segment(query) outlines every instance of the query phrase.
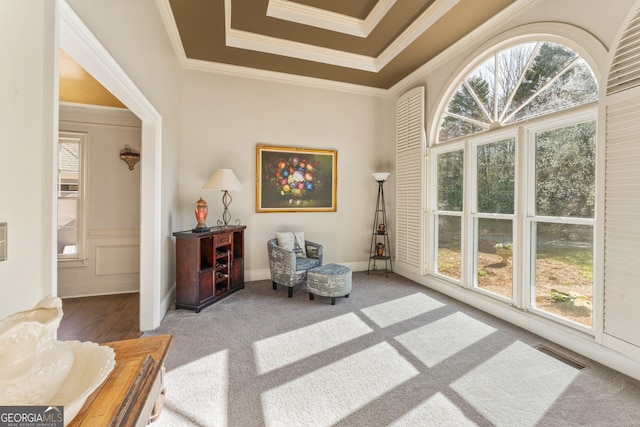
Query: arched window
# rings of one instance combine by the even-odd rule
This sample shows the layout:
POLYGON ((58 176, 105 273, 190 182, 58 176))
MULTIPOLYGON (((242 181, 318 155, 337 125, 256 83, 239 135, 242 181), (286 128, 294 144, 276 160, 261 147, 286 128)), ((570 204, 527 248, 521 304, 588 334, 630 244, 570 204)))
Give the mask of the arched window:
POLYGON ((597 100, 598 96, 598 87, 590 68, 583 59, 574 51, 558 44, 549 42, 531 42, 517 45, 497 53, 483 62, 464 78, 451 98, 442 118, 439 135, 439 142, 446 141, 509 125, 597 100))
POLYGON ((595 221, 597 82, 589 65, 576 51, 556 42, 537 40, 511 46, 482 58, 458 79, 449 92, 447 104, 438 119, 440 124, 429 158, 433 185, 429 190, 431 221, 431 274, 516 306, 579 328, 592 328, 594 231, 595 221))

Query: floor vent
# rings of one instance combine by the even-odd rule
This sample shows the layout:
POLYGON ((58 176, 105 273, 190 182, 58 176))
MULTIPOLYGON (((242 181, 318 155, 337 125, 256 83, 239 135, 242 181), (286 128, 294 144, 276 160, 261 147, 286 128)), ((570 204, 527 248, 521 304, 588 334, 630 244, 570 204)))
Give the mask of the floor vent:
POLYGON ((569 357, 564 355, 559 352, 544 345, 540 345, 536 347, 536 348, 543 353, 560 361, 578 370, 582 370, 587 367, 573 359, 569 357))

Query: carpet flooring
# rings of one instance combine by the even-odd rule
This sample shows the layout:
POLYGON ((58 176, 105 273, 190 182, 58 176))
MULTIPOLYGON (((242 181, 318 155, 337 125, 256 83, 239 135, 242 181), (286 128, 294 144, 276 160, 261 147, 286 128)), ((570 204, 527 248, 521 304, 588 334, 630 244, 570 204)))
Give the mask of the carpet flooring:
POLYGON ((304 289, 296 289, 292 298, 287 298, 285 287, 274 291, 270 281, 249 282, 246 287, 197 314, 186 310, 169 310, 159 328, 144 335, 173 334, 174 338, 166 362, 166 401, 161 417, 153 426, 287 426, 617 426, 640 426, 640 382, 498 319, 399 276, 358 273, 353 274, 353 288, 349 298, 338 298, 334 306, 323 296, 310 301, 304 289))

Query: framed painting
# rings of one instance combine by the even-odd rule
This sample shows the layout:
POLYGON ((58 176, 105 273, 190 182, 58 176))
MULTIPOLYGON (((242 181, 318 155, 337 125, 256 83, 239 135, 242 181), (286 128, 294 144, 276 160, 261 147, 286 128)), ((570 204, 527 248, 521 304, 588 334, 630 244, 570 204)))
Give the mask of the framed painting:
POLYGON ((335 212, 337 208, 336 204, 337 182, 337 151, 257 145, 256 150, 256 212, 335 212))

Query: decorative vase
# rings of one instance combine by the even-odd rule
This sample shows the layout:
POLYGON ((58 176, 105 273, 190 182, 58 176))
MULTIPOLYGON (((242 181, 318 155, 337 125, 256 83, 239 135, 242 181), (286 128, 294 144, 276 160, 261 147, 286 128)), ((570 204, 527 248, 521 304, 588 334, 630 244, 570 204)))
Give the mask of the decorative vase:
POLYGON ((63 314, 61 299, 53 297, 47 297, 38 303, 33 309, 16 313, 0 321, 0 382, 0 405, 42 405, 54 396, 67 377, 74 361, 73 351, 64 343, 55 340, 55 335, 63 314))
POLYGON ((195 232, 209 231, 209 229, 206 225, 206 221, 208 213, 208 207, 206 201, 201 198, 196 202, 194 209, 197 222, 197 226, 192 230, 195 232))
POLYGON ((385 246, 383 243, 377 243, 376 246, 376 256, 380 257, 384 256, 385 246))

